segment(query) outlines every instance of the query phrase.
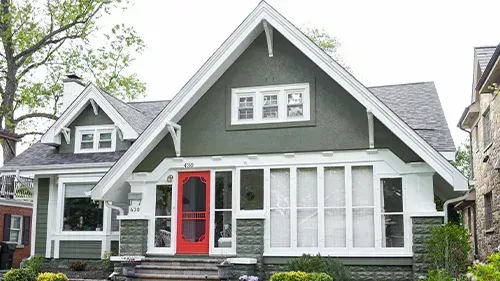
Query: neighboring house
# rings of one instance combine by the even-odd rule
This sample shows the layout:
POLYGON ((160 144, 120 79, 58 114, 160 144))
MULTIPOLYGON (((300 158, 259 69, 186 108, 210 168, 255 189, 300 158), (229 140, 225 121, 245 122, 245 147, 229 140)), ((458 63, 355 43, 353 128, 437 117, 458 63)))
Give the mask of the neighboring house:
POLYGON ((0 178, 0 242, 7 242, 17 244, 12 262, 12 267, 18 267, 22 259, 30 257, 31 241, 31 226, 33 191, 33 179, 29 178, 10 176, 0 178))
POLYGON ((471 242, 477 258, 484 259, 500 246, 500 219, 498 215, 500 211, 500 196, 499 179, 500 161, 499 154, 500 146, 498 133, 500 129, 500 103, 497 97, 489 87, 494 83, 500 83, 500 45, 496 47, 481 47, 475 48, 473 71, 473 81, 471 105, 466 107, 458 125, 462 129, 469 131, 471 135, 471 162, 474 179, 474 188, 467 199, 459 206, 463 211, 465 224, 468 228, 471 235, 471 242))
MULTIPOLYGON (((1 168, 3 174, 35 174, 35 209, 32 238, 36 241, 31 253, 59 259, 100 258, 107 250, 119 248, 121 256, 149 262, 169 261, 150 257, 181 257, 197 255, 220 258, 231 257, 234 266, 256 263, 260 274, 266 274, 283 267, 289 258, 308 253, 340 257, 360 280, 413 280, 414 276, 425 274, 427 268, 423 258, 423 244, 431 226, 441 224, 445 213, 436 211, 435 196, 445 200, 458 196, 468 189, 467 179, 451 164, 455 149, 434 84, 427 82, 366 88, 266 2, 261 2, 170 102, 124 103, 91 84, 85 85, 75 77, 66 80, 64 87, 64 104, 67 108, 41 140, 1 168)), ((148 268, 145 262, 136 272, 139 278, 167 278, 156 269, 150 268, 149 275, 141 275, 140 271, 148 268)))

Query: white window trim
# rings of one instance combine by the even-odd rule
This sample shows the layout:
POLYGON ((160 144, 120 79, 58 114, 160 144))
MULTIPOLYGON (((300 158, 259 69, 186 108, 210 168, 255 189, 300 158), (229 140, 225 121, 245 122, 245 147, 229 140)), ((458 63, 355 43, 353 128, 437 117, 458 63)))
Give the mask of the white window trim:
POLYGON ((298 83, 296 84, 292 84, 274 85, 255 87, 235 88, 231 89, 231 125, 256 124, 278 123, 291 122, 310 121, 311 117, 310 106, 310 87, 309 83, 298 83), (302 103, 303 109, 303 116, 299 117, 287 117, 287 91, 303 89, 302 103), (278 92, 278 118, 263 118, 263 96, 269 94, 269 92, 278 92), (253 119, 239 120, 239 97, 249 97, 253 97, 253 119))
POLYGON ((116 127, 113 125, 99 125, 95 126, 75 126, 75 147, 74 149, 75 153, 85 153, 106 152, 111 152, 115 151, 116 147, 116 127), (98 148, 99 142, 99 133, 111 133, 111 148, 98 148), (94 137, 93 138, 93 149, 82 149, 81 147, 82 135, 86 133, 92 133, 94 137))
POLYGON ((11 218, 10 231, 14 230, 17 231, 18 229, 19 233, 19 234, 17 242, 18 245, 22 245, 23 227, 23 216, 19 215, 11 215, 11 218), (19 229, 15 228, 13 228, 14 222, 13 218, 15 218, 15 217, 20 219, 20 227, 19 229))

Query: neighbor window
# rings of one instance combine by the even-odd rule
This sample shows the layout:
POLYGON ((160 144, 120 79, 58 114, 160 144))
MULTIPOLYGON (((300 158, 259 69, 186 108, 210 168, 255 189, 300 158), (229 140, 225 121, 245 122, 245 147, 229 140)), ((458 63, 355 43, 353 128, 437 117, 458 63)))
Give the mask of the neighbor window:
POLYGON ((485 220, 485 229, 488 230, 492 228, 493 226, 492 204, 492 193, 490 190, 490 192, 484 195, 484 200, 485 220))
POLYGON ((387 248, 400 247, 404 247, 404 227, 403 204, 403 197, 402 178, 387 178, 381 180, 382 192, 381 196, 382 204, 382 236, 383 234, 382 246, 387 248))
POLYGON ((264 171, 261 169, 256 169, 252 170, 240 170, 240 210, 263 210, 264 182, 264 171))
POLYGON ((233 88, 232 92, 231 125, 245 124, 304 121, 310 121, 310 96, 308 83, 300 84, 279 85, 245 88, 233 88))
POLYGON ((485 147, 489 146, 490 145, 492 141, 491 130, 491 122, 490 109, 488 108, 483 115, 483 143, 485 147))
POLYGON ((3 229, 4 237, 2 238, 6 241, 17 243, 19 245, 29 245, 31 221, 29 216, 25 216, 8 214, 4 214, 3 229))
POLYGON ((114 151, 116 143, 115 131, 114 126, 80 126, 76 127, 75 142, 75 153, 98 152, 105 152, 114 151))
POLYGON ((468 207, 467 210, 467 221, 468 231, 470 235, 472 232, 472 207, 468 207))
POLYGON ((65 184, 64 207, 63 227, 63 231, 102 231, 103 221, 103 201, 95 201, 85 194, 92 189, 93 184, 79 184, 65 184))
POLYGON ((17 242, 15 243, 21 244, 22 234, 22 216, 16 215, 11 215, 10 230, 9 241, 12 242, 17 242))

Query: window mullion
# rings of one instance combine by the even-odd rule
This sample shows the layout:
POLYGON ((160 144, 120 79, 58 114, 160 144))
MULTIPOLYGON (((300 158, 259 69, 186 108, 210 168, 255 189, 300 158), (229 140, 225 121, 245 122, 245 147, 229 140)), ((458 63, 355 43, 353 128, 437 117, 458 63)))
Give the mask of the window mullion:
POLYGON ((353 233, 352 210, 352 167, 348 164, 345 168, 345 193, 346 199, 345 197, 346 203, 346 242, 347 252, 351 252, 353 248, 353 233))
POLYGON ((325 243, 324 238, 325 240, 325 232, 324 205, 324 166, 317 166, 317 192, 318 224, 318 246, 320 251, 323 251, 325 243))
POLYGON ((291 225, 290 223, 291 229, 291 247, 294 251, 297 247, 297 231, 298 233, 297 224, 297 168, 295 167, 291 167, 290 170, 290 191, 291 203, 290 207, 291 213, 291 225))
POLYGON ((94 140, 93 145, 93 150, 97 150, 98 148, 99 137, 98 132, 100 130, 96 129, 94 131, 93 142, 94 140))
POLYGON ((256 91, 254 95, 254 119, 252 119, 256 122, 261 122, 263 118, 262 117, 263 110, 262 109, 263 103, 262 101, 263 97, 262 92, 258 91, 256 91))

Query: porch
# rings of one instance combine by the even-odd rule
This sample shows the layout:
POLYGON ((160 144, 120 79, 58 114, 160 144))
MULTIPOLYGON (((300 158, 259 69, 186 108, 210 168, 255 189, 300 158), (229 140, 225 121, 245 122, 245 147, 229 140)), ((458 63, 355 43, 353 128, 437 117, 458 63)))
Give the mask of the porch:
POLYGON ((19 176, 11 175, 3 175, 0 179, 1 183, 0 192, 0 199, 12 200, 16 200, 28 202, 33 202, 34 188, 34 179, 30 177, 19 176))

